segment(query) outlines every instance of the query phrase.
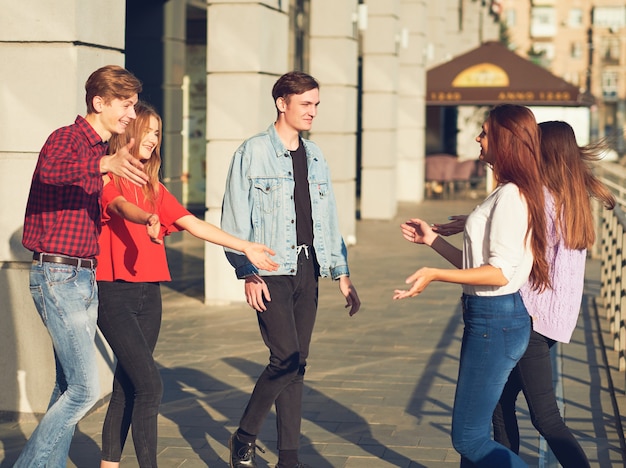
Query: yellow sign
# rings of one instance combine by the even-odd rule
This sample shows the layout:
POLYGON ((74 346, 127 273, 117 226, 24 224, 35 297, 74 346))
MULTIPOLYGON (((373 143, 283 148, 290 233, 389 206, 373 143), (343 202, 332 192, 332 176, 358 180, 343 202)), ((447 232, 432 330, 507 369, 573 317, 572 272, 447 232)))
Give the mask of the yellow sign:
POLYGON ((553 102, 571 101, 572 97, 568 91, 541 91, 537 92, 531 91, 518 91, 516 92, 502 92, 498 94, 498 100, 505 101, 530 101, 553 102))
POLYGON ((505 87, 509 86, 509 78, 505 70, 491 63, 481 63, 468 68, 459 73, 452 82, 452 87, 505 87))
MULTIPOLYGON (((491 94, 484 96, 478 95, 474 92, 471 96, 464 96, 462 92, 458 91, 433 91, 429 92, 429 100, 432 102, 460 102, 464 100, 477 101, 492 101, 515 102, 568 102, 574 99, 572 95, 566 91, 543 91, 521 90, 519 91, 501 91, 496 94, 491 94)), ((464 94, 471 93, 469 91, 464 94)))
POLYGON ((448 101, 452 102, 457 101, 461 101, 462 97, 461 92, 446 92, 443 91, 439 92, 430 92, 430 101, 448 101))

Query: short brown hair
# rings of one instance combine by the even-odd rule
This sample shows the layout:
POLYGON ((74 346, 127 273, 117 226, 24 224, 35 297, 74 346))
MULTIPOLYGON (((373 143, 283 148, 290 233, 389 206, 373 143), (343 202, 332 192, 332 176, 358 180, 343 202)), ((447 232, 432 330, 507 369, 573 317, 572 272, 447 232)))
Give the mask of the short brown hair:
POLYGON ((283 75, 277 80, 272 89, 272 95, 275 103, 279 97, 283 97, 287 102, 290 95, 301 94, 313 89, 319 88, 319 83, 312 76, 300 71, 292 71, 283 75))
POLYGON ((142 91, 142 83, 129 71, 122 67, 115 65, 108 65, 98 69, 90 75, 85 84, 86 96, 87 114, 94 113, 93 100, 95 96, 101 96, 107 104, 114 99, 128 99, 142 91))

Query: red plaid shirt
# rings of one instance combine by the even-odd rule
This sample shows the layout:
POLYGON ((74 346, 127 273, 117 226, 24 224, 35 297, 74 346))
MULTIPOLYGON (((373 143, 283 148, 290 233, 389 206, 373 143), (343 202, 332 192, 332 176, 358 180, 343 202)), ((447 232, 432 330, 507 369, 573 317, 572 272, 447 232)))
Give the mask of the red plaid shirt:
POLYGON ((74 124, 59 129, 51 134, 41 150, 32 180, 26 211, 22 244, 28 249, 33 251, 60 254, 83 258, 94 258, 99 253, 98 240, 101 228, 100 198, 103 185, 102 176, 100 172, 100 159, 106 154, 108 147, 89 123, 79 115, 74 124))

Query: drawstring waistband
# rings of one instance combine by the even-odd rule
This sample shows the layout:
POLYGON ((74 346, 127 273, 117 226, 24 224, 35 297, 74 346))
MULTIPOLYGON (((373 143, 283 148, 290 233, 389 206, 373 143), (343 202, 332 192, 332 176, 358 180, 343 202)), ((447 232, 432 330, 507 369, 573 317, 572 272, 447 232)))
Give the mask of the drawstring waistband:
POLYGON ((298 257, 302 250, 306 251, 305 252, 305 255, 308 260, 309 256, 309 246, 305 244, 303 244, 297 246, 297 255, 298 257))

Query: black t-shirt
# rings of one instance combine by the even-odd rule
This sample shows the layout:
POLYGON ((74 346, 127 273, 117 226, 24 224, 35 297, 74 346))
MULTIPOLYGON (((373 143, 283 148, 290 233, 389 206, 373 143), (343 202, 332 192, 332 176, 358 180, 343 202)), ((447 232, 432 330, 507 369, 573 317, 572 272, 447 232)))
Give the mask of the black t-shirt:
POLYGON ((305 150, 301 140, 298 147, 295 151, 290 151, 292 159, 295 185, 294 192, 294 199, 296 215, 296 219, 297 241, 298 245, 305 244, 311 246, 313 245, 313 229, 310 194, 309 190, 307 160, 305 150))

